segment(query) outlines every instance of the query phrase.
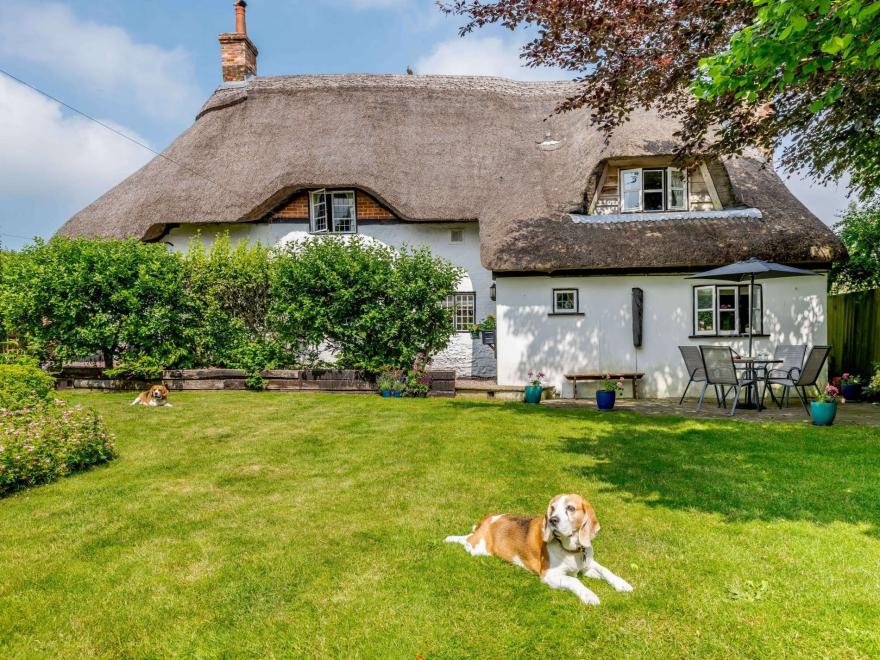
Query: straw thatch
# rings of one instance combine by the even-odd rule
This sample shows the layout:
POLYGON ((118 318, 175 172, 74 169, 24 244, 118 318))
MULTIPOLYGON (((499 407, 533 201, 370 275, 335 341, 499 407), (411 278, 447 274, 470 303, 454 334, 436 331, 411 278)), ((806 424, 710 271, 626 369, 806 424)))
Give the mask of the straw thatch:
POLYGON ((297 190, 312 187, 359 187, 374 195, 405 221, 480 220, 483 266, 498 271, 510 271, 709 266, 750 256, 795 263, 827 263, 840 253, 840 245, 831 232, 790 194, 777 175, 754 156, 725 162, 736 205, 760 208, 763 217, 592 224, 576 224, 566 213, 584 211, 591 177, 606 158, 670 154, 674 147, 674 123, 640 111, 605 144, 603 135, 590 126, 586 110, 554 116, 555 105, 574 89, 574 83, 527 83, 487 77, 342 75, 255 78, 243 85, 219 89, 205 105, 194 125, 153 161, 68 221, 61 234, 156 239, 171 224, 226 223, 260 220, 297 190), (563 143, 557 150, 544 151, 536 145, 547 131, 563 143))

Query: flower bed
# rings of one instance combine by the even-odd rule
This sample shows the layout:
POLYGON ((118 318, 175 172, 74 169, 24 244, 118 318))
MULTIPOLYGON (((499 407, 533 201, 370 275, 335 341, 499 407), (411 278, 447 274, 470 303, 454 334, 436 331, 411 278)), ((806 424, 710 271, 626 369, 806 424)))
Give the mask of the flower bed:
POLYGON ((31 486, 49 482, 77 471, 111 460, 116 457, 113 435, 107 431, 101 418, 95 411, 78 406, 71 407, 58 400, 55 404, 41 405, 16 411, 0 410, 0 495, 31 486))

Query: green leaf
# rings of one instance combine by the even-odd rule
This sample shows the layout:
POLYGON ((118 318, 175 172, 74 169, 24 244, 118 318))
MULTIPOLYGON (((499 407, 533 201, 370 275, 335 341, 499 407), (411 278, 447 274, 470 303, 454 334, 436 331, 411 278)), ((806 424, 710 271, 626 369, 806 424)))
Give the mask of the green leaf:
POLYGON ((865 7, 859 12, 858 16, 858 20, 862 22, 866 21, 876 14, 880 9, 880 0, 865 7))

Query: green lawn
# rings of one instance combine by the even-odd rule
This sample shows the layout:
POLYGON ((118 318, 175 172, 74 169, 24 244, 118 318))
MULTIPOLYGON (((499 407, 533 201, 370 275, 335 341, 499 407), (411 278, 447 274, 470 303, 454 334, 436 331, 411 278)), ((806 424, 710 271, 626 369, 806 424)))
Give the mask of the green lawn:
POLYGON ((235 393, 173 394, 173 409, 131 408, 131 395, 74 393, 66 398, 98 407, 117 436, 120 458, 106 466, 0 500, 0 656, 347 656, 441 657, 724 656, 879 656, 880 650, 880 436, 876 428, 821 428, 668 418, 450 400, 385 400, 378 397, 235 393), (602 600, 600 607, 585 607, 570 593, 550 590, 529 573, 494 558, 471 558, 461 547, 442 543, 447 534, 467 532, 478 517, 491 511, 541 514, 552 494, 576 491, 591 499, 603 527, 595 542, 597 559, 634 585, 634 594, 617 594, 605 582, 587 581, 602 600))

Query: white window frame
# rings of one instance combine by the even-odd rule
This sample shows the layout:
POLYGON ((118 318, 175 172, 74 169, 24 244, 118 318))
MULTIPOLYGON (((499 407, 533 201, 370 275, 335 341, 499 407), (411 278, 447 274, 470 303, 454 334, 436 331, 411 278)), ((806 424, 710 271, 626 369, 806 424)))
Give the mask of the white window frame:
POLYGON ((642 168, 641 178, 642 192, 642 199, 641 206, 644 211, 652 213, 665 211, 667 206, 666 189, 667 177, 666 168, 642 168), (661 201, 661 208, 648 210, 645 203, 645 195, 649 193, 660 193, 661 201), (646 172, 660 172, 661 187, 648 189, 645 186, 646 172))
POLYGON ((689 209, 689 183, 687 171, 681 168, 669 167, 646 167, 642 168, 634 168, 620 169, 618 173, 619 201, 620 211, 624 213, 639 212, 655 213, 667 211, 685 211, 689 209), (671 172, 681 172, 683 176, 683 205, 674 207, 671 203, 671 172), (638 173, 638 183, 639 203, 637 207, 626 207, 626 192, 636 192, 636 188, 626 189, 625 182, 626 174, 638 173), (662 193, 663 203, 663 209, 646 211, 644 200, 645 193, 662 193), (663 172, 662 181, 662 187, 658 189, 645 189, 645 175, 646 171, 659 171, 663 172))
POLYGON ((357 234, 357 209, 356 192, 352 190, 317 189, 309 192, 310 218, 310 233, 317 234, 357 234), (344 195, 352 199, 352 207, 351 228, 346 231, 337 230, 338 219, 334 216, 333 205, 333 198, 337 195, 344 195))
POLYGON ((579 289, 575 288, 554 288, 552 292, 552 312, 554 315, 579 314, 579 289), (573 292, 574 302, 574 309, 560 308, 558 306, 558 298, 559 294, 568 294, 573 292))
POLYGON ((743 324, 747 325, 747 319, 742 319, 740 309, 740 298, 745 296, 753 306, 752 317, 755 322, 752 335, 763 335, 763 287, 759 284, 755 285, 755 293, 754 302, 750 298, 750 290, 748 285, 736 283, 723 285, 716 284, 693 286, 693 336, 745 336, 748 332, 748 328, 740 329, 743 324), (721 310, 719 306, 720 294, 724 290, 736 290, 736 302, 733 310, 721 310), (711 330, 700 330, 698 324, 700 312, 712 312, 713 326, 711 330), (732 311, 734 316, 734 330, 720 330, 721 313, 731 313, 732 311), (699 307, 698 295, 701 290, 711 290, 712 298, 711 307, 699 307))
POLYGON ((716 285, 705 285, 703 286, 697 286, 693 287, 693 307, 694 311, 693 328, 695 335, 716 335, 717 321, 716 290, 716 285), (709 330, 699 330, 699 312, 712 311, 712 328, 709 330), (712 296, 711 307, 699 307, 699 297, 698 295, 701 290, 711 290, 712 296))
POLYGON ((628 169, 623 169, 619 170, 618 178, 620 193, 620 207, 622 212, 637 212, 642 210, 642 168, 632 168, 628 169), (625 175, 632 172, 638 173, 638 206, 629 208, 626 205, 626 192, 635 192, 635 189, 627 190, 625 186, 625 175))
POLYGON ((670 210, 688 210, 689 205, 688 184, 688 178, 687 171, 680 168, 669 167, 666 172, 667 182, 667 188, 666 207, 670 210), (682 174, 682 198, 683 204, 675 207, 672 203, 672 193, 673 189, 672 182, 672 175, 674 172, 682 174))
POLYGON ((470 332, 470 326, 476 324, 476 311, 477 305, 476 296, 476 292, 470 291, 459 291, 447 296, 443 306, 451 312, 453 327, 456 333, 461 333, 470 332), (464 307, 470 308, 473 317, 468 321, 468 319, 460 319, 459 310, 464 307), (465 300, 469 301, 467 305, 461 305, 465 300))

